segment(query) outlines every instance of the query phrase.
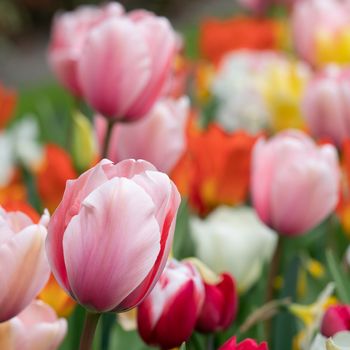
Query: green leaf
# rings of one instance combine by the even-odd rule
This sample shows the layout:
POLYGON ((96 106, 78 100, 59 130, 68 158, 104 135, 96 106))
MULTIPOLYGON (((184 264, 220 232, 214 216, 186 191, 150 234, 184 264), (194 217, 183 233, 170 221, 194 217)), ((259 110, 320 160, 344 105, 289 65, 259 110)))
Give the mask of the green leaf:
POLYGON ((327 266, 331 276, 335 282, 337 294, 340 300, 344 303, 349 304, 350 302, 350 285, 348 281, 348 277, 346 275, 344 271, 341 267, 341 263, 336 257, 332 250, 328 250, 326 253, 327 266))

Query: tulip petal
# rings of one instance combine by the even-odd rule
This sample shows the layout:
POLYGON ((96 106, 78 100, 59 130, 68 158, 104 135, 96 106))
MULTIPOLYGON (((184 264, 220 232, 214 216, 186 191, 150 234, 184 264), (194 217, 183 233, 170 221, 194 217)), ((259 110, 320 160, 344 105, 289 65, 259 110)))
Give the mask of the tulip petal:
POLYGON ((0 322, 7 320, 17 314, 28 305, 31 300, 35 297, 48 280, 49 276, 49 268, 45 254, 44 243, 46 232, 45 227, 38 225, 31 225, 13 236, 14 237, 0 246, 0 322))
POLYGON ((139 186, 129 179, 123 178, 113 178, 94 190, 83 202, 79 214, 73 217, 67 228, 63 238, 64 254, 68 277, 72 294, 80 303, 93 310, 106 311, 111 311, 136 288, 145 278, 154 265, 160 250, 160 229, 155 217, 155 207, 150 196, 139 186))
POLYGON ((103 169, 107 164, 111 164, 111 162, 107 160, 102 160, 98 165, 81 175, 78 180, 71 180, 67 181, 66 189, 61 203, 56 210, 52 217, 48 226, 48 235, 46 244, 46 248, 48 257, 52 271, 54 274, 56 279, 62 287, 64 287, 68 293, 70 290, 67 278, 66 268, 64 262, 62 241, 64 232, 71 218, 76 215, 79 211, 81 203, 90 192, 100 185, 107 181, 107 177, 103 169))
POLYGON ((91 30, 86 40, 82 55, 78 65, 78 71, 79 77, 84 94, 91 106, 105 116, 123 119, 130 107, 145 88, 151 77, 151 65, 149 49, 144 40, 141 29, 137 28, 133 22, 126 18, 120 18, 116 19, 111 19, 91 30))

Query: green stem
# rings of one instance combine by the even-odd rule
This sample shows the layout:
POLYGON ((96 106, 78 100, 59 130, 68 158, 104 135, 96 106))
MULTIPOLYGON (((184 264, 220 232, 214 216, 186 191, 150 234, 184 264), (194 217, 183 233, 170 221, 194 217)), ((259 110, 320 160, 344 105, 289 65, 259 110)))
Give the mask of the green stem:
POLYGON ((101 314, 97 313, 91 313, 88 311, 86 311, 86 315, 85 320, 83 331, 81 335, 80 344, 80 350, 92 350, 93 341, 97 325, 101 314))
POLYGON ((107 125, 107 129, 104 140, 102 152, 102 158, 107 158, 108 156, 108 151, 111 137, 113 128, 115 121, 111 119, 107 119, 108 124, 107 125))

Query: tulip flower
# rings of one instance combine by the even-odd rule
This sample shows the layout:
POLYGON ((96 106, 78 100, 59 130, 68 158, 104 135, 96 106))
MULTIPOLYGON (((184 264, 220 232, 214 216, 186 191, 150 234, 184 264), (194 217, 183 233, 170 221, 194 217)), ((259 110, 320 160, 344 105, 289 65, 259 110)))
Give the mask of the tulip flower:
POLYGON ((64 319, 58 319, 53 309, 41 301, 34 300, 28 307, 15 317, 8 321, 0 324, 0 348, 4 350, 57 350, 67 331, 67 321, 64 319))
POLYGON ((92 28, 99 23, 110 17, 121 17, 124 11, 123 7, 118 3, 110 3, 102 7, 88 6, 84 6, 78 7, 75 11, 57 14, 54 19, 52 29, 50 45, 48 55, 50 65, 53 71, 62 84, 75 95, 78 96, 82 95, 81 86, 77 74, 77 63, 81 55, 83 46, 87 35, 92 28))
POLYGON ((46 208, 47 208, 52 212, 57 208, 62 198, 65 188, 67 180, 76 178, 77 174, 70 156, 63 148, 53 144, 45 144, 44 159, 36 173, 36 184, 41 199, 46 208))
POLYGON ((173 61, 176 51, 176 35, 167 19, 159 17, 147 12, 135 11, 126 16, 111 18, 96 26, 89 32, 84 43, 78 65, 78 74, 84 97, 95 110, 104 116, 113 120, 134 121, 146 115, 160 95, 165 84, 170 76, 173 61))
POLYGON ((128 160, 115 164, 107 160, 103 160, 94 167, 81 175, 78 179, 68 181, 62 201, 54 213, 49 225, 46 245, 48 258, 54 275, 58 283, 79 303, 90 311, 99 313, 111 311, 120 312, 134 307, 142 301, 155 285, 166 263, 173 237, 176 215, 180 200, 176 187, 165 174, 158 172, 149 162, 128 160))
POLYGON ((235 282, 230 274, 224 273, 220 276, 220 282, 214 285, 204 281, 205 291, 205 297, 203 305, 196 324, 196 330, 205 333, 209 333, 227 329, 232 323, 236 315, 238 303, 238 297, 235 282))
POLYGON ((245 201, 248 195, 250 175, 250 166, 252 150, 258 136, 253 136, 243 131, 238 131, 231 134, 224 131, 218 125, 214 124, 210 125, 206 130, 200 130, 193 120, 190 120, 188 130, 187 149, 184 155, 174 169, 171 175, 183 195, 188 197, 191 207, 202 216, 206 215, 212 210, 221 205, 236 205, 245 201))
POLYGON ((293 236, 304 234, 319 224, 334 210, 338 202, 339 182, 339 174, 337 154, 334 146, 330 145, 317 146, 311 138, 301 132, 290 130, 279 134, 268 141, 261 139, 256 145, 253 152, 251 192, 253 204, 261 220, 282 235, 293 236))
POLYGON ((306 61, 315 66, 321 66, 328 63, 348 64, 350 57, 350 45, 349 41, 350 31, 350 14, 347 1, 329 0, 310 0, 306 1, 297 1, 294 7, 292 18, 293 41, 298 54, 306 61))
POLYGON ((44 241, 46 237, 46 228, 41 223, 34 225, 31 219, 25 214, 21 212, 7 212, 0 207, 0 315, 0 322, 4 322, 15 316, 25 308, 39 292, 49 278, 49 268, 45 254, 44 241))
POLYGON ((230 272, 237 282, 239 291, 243 292, 250 288, 260 277, 264 263, 271 258, 275 246, 276 236, 274 232, 261 224, 253 210, 247 207, 235 208, 223 207, 219 207, 210 214, 206 219, 202 220, 196 217, 191 218, 190 223, 192 237, 195 244, 196 256, 218 274, 226 271, 230 272))
POLYGON ((317 137, 323 137, 330 138, 337 146, 341 147, 343 142, 350 137, 350 70, 346 69, 342 70, 336 66, 329 66, 324 71, 317 75, 309 85, 305 93, 303 104, 303 110, 310 129, 313 135, 317 137))
POLYGON ((333 337, 328 339, 320 334, 317 334, 310 348, 310 350, 350 350, 350 332, 339 332, 333 337))
POLYGON ((326 311, 323 317, 321 327, 321 333, 327 337, 331 337, 341 331, 350 331, 350 305, 335 305, 329 307, 326 311))
POLYGON ((188 340, 194 330, 195 324, 203 303, 205 293, 203 283, 200 275, 196 268, 189 262, 179 262, 174 260, 170 260, 165 269, 158 282, 151 293, 138 308, 138 329, 141 337, 147 344, 160 346, 163 349, 169 349, 180 346, 184 342, 188 340))
POLYGON ((5 87, 0 83, 0 129, 3 129, 7 124, 13 115, 16 104, 17 96, 15 92, 15 91, 8 89, 5 87))
MULTIPOLYGON (((128 124, 118 124, 114 126, 110 143, 108 157, 115 162, 130 158, 147 160, 153 164, 161 171, 167 173, 171 171, 184 151, 186 142, 185 135, 186 123, 189 111, 189 101, 187 97, 183 97, 178 100, 166 99, 157 102, 148 115, 144 118, 136 122, 128 124)), ((107 122, 104 118, 98 117, 96 126, 100 141, 104 140, 105 131, 107 126, 107 122)))
POLYGON ((217 350, 268 350, 268 347, 266 342, 261 343, 260 345, 255 342, 257 341, 250 339, 246 339, 243 341, 237 344, 236 337, 234 337, 230 339, 217 350))

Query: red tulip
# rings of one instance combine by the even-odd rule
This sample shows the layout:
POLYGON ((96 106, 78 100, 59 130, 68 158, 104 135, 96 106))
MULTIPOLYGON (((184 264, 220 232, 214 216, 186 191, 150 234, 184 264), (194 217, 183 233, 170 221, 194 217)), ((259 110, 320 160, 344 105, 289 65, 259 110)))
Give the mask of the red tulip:
POLYGON ((201 332, 207 333, 227 329, 233 321, 236 315, 238 303, 238 296, 235 283, 231 275, 225 273, 221 275, 221 281, 215 285, 205 283, 205 298, 202 309, 196 324, 196 329, 201 332))
POLYGON ((336 305, 334 306, 330 306, 326 311, 323 317, 321 327, 321 333, 326 337, 333 337, 337 333, 343 331, 350 331, 350 305, 336 305))
POLYGON ((152 292, 138 308, 138 329, 141 337, 147 344, 160 346, 163 349, 169 349, 180 346, 184 342, 188 340, 194 330, 195 324, 203 303, 204 295, 204 286, 200 275, 196 268, 189 262, 179 262, 171 259, 168 264, 158 282, 152 292))
POLYGON ((247 339, 243 341, 238 344, 236 342, 236 337, 233 337, 224 344, 217 350, 268 350, 268 347, 266 342, 261 343, 260 345, 256 343, 256 341, 251 339, 247 339))

